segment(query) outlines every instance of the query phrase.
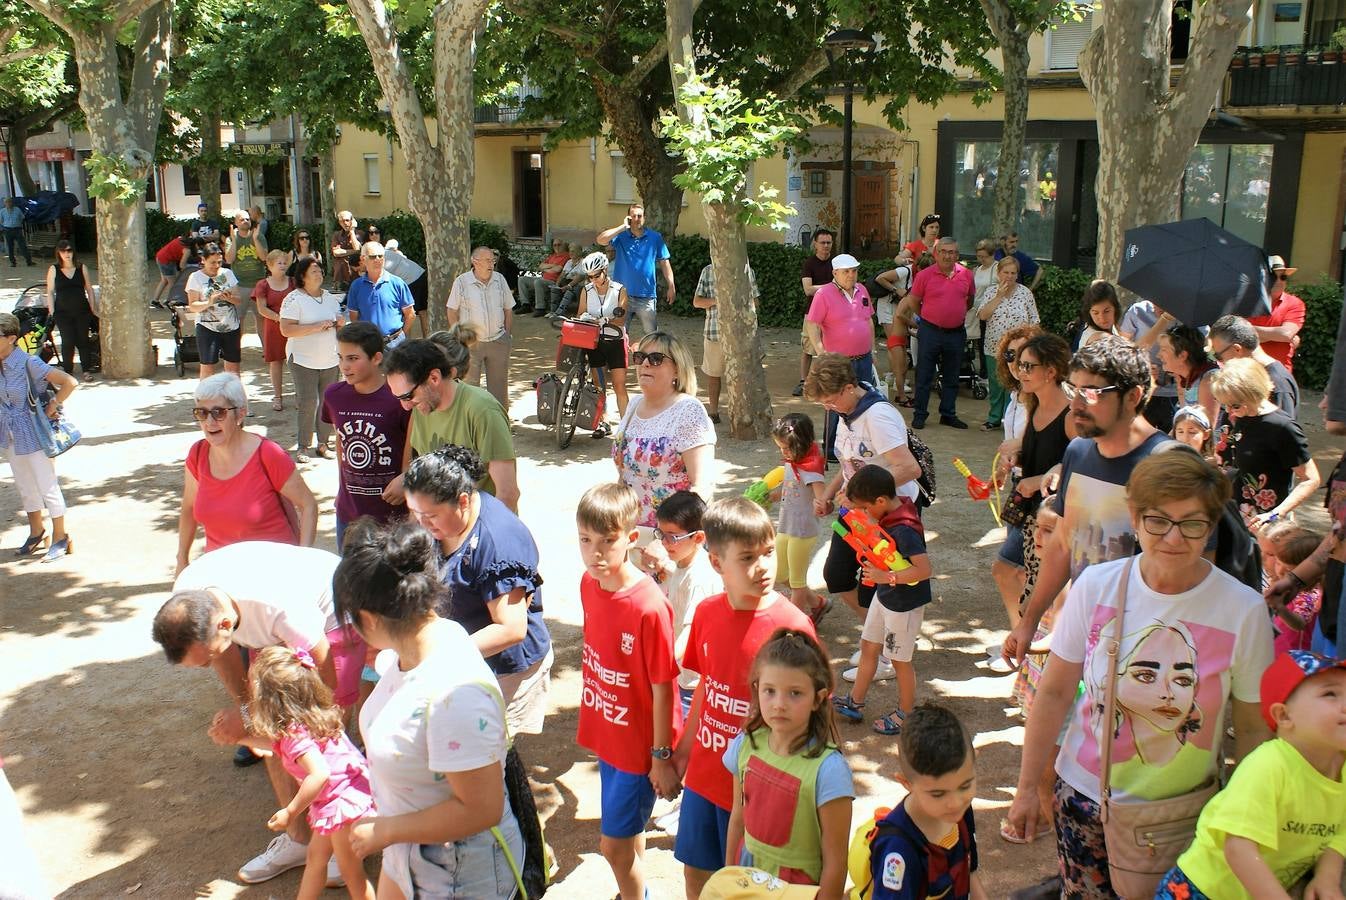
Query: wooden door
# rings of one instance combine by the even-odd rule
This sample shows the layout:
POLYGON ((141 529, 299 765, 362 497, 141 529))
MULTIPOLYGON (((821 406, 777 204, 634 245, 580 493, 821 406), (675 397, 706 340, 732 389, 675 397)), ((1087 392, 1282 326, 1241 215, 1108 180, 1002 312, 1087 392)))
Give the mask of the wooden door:
POLYGON ((852 243, 858 246, 882 245, 888 241, 888 206, 887 171, 869 172, 854 172, 854 190, 855 200, 853 214, 852 243))

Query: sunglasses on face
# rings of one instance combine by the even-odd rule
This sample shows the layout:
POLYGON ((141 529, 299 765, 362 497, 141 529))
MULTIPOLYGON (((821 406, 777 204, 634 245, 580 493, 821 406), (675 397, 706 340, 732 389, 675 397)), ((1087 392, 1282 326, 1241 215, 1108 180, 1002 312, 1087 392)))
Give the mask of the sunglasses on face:
POLYGON ((1041 363, 1036 363, 1025 360, 1020 360, 1013 368, 1022 373, 1029 374, 1036 368, 1044 364, 1041 363))
POLYGON ((416 391, 424 384, 421 382, 412 387, 410 390, 402 394, 395 395, 396 399, 402 402, 411 402, 416 391))
POLYGON ((223 421, 231 411, 235 411, 238 407, 230 406, 228 407, 213 407, 209 408, 201 407, 194 407, 191 412, 193 418, 199 422, 204 422, 207 418, 217 422, 223 421))
POLYGON ((631 353, 631 357, 634 364, 638 366, 647 362, 654 367, 659 367, 670 358, 667 354, 658 351, 648 352, 638 350, 631 353))
POLYGON ((1213 523, 1204 519, 1192 519, 1177 521, 1155 514, 1150 514, 1142 516, 1142 523, 1146 532, 1155 536, 1162 537, 1166 535, 1176 526, 1182 537, 1192 540, 1205 538, 1210 531, 1213 523))
POLYGON ((1018 351, 1013 348, 1007 348, 1002 355, 1003 360, 1007 363, 1012 363, 1016 361, 1018 351))
POLYGON ((1118 385, 1110 385, 1102 387, 1082 387, 1074 385, 1069 382, 1063 382, 1061 386, 1068 398, 1072 400, 1080 397, 1087 406, 1093 406, 1100 402, 1105 393, 1122 390, 1118 385))
POLYGON ((1288 282, 1288 277, 1283 273, 1274 275, 1274 280, 1278 282, 1288 282))
POLYGON ((366 254, 364 258, 367 260, 383 260, 385 255, 381 254, 366 254))
POLYGON ((596 281, 606 277, 606 272, 599 272, 587 276, 589 281, 596 281))
POLYGON ((306 241, 310 239, 310 236, 307 234, 301 234, 297 236, 299 240, 304 240, 306 241))

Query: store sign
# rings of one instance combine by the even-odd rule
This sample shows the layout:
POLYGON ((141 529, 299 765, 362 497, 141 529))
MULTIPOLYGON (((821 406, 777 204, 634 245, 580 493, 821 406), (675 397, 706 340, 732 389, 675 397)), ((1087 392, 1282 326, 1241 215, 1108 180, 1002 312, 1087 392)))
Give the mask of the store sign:
POLYGON ((228 145, 228 150, 246 156, 257 156, 284 155, 289 153, 291 148, 289 142, 269 142, 265 143, 236 143, 228 145))
POLYGON ((33 161, 73 161, 75 152, 70 148, 51 148, 49 149, 25 149, 25 159, 33 161))

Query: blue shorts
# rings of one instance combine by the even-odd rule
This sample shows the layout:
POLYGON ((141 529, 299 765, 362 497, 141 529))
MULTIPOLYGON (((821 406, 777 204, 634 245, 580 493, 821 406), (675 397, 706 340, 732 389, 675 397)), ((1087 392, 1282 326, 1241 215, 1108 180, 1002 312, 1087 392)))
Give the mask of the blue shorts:
POLYGON ((158 263, 158 267, 161 275, 167 278, 171 278, 175 276, 179 273, 179 268, 178 263, 174 262, 168 264, 158 263))
POLYGON ((197 324, 196 329, 196 337, 199 359, 202 364, 215 365, 222 359, 226 362, 238 364, 241 360, 241 328, 228 332, 217 332, 197 324))
POLYGON ((690 789, 684 788, 674 853, 675 859, 688 866, 707 871, 716 871, 724 867, 726 855, 727 833, 731 810, 722 809, 690 789))
POLYGON ((1157 889, 1154 900, 1211 900, 1188 877, 1179 867, 1174 866, 1164 877, 1157 889))
POLYGON ((603 836, 613 838, 628 838, 643 834, 656 799, 653 786, 650 781, 648 775, 627 773, 599 760, 601 795, 601 808, 600 831, 603 836))
POLYGON ((1009 564, 1020 568, 1024 567, 1024 535, 1022 529, 1012 526, 1006 526, 1006 537, 998 551, 998 558, 1009 564))

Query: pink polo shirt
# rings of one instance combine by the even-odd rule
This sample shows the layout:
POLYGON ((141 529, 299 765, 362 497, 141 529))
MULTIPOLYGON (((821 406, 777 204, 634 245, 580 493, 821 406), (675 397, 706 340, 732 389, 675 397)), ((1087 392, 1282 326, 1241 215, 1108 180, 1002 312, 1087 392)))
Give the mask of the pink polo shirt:
POLYGON ((958 328, 964 325, 969 303, 975 294, 974 277, 970 270, 956 263, 952 273, 946 277, 937 266, 930 266, 916 275, 911 292, 920 301, 919 314, 922 320, 942 328, 958 328))
POLYGON ((852 298, 848 296, 833 282, 820 288, 814 295, 805 320, 821 326, 823 348, 825 352, 842 354, 853 357, 872 352, 874 336, 872 320, 875 310, 865 287, 857 281, 852 298))

